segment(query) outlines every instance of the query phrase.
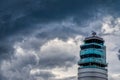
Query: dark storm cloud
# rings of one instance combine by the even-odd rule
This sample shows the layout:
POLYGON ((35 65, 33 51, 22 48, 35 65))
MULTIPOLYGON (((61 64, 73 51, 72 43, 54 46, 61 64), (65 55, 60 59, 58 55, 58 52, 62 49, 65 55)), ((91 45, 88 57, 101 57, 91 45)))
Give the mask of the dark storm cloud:
POLYGON ((0 80, 7 80, 6 77, 4 77, 0 72, 0 80))
POLYGON ((30 30, 34 27, 35 29, 35 26, 31 27, 33 26, 30 25, 43 22, 44 23, 59 20, 61 20, 69 17, 72 16, 76 17, 75 19, 76 21, 78 17, 79 19, 77 20, 81 23, 85 20, 91 18, 95 16, 95 12, 98 10, 100 5, 105 4, 105 2, 101 0, 85 0, 87 1, 83 0, 50 0, 31 0, 10 0, 12 1, 6 0, 2 1, 0 1, 0 20, 0 33, 1 31, 0 37, 2 38, 6 37, 10 35, 18 34, 22 34, 22 31, 25 31, 27 34, 26 29, 28 32, 30 28, 30 30), (78 16, 79 14, 79 18, 78 16))
POLYGON ((0 45, 0 61, 1 63, 2 59, 9 59, 9 57, 12 53, 13 55, 14 50, 13 52, 14 49, 11 47, 12 43, 8 43, 10 42, 6 40, 4 41, 1 40, 0 45))
MULTIPOLYGON (((45 23, 53 21, 61 20, 67 18, 71 16, 75 17, 75 22, 82 23, 83 23, 84 20, 94 17, 96 12, 99 12, 99 8, 101 8, 103 6, 108 6, 106 5, 112 1, 110 0, 105 0, 107 1, 101 0, 82 0, 49 0, 51 1, 47 0, 16 0, 1 0, 0 3, 0 35, 1 39, 4 38, 5 38, 11 35, 23 34, 25 35, 31 33, 33 28, 35 29, 36 26, 32 26, 33 24, 40 23, 45 23)), ((41 29, 40 26, 39 29, 41 29)))
POLYGON ((119 8, 120 10, 119 3, 120 5, 120 0, 107 0, 107 4, 104 4, 107 9, 108 13, 109 14, 113 16, 115 18, 120 17, 120 13, 119 8))
POLYGON ((112 1, 114 0, 105 0, 107 1, 101 0, 68 0, 48 0, 16 0, 1 0, 0 3, 0 37, 3 38, 4 38, 10 35, 19 34, 25 34, 30 33, 30 32, 33 27, 35 28, 35 26, 30 26, 37 23, 43 23, 60 20, 67 18, 71 16, 75 17, 75 22, 82 23, 83 25, 84 21, 90 18, 94 18, 95 17, 97 12, 100 13, 99 10, 100 8, 103 9, 103 13, 105 16, 105 12, 107 9, 110 10, 111 14, 113 13, 118 14, 119 9, 119 5, 120 1, 118 0, 112 1), (117 11, 116 13, 114 12, 115 10, 117 11))

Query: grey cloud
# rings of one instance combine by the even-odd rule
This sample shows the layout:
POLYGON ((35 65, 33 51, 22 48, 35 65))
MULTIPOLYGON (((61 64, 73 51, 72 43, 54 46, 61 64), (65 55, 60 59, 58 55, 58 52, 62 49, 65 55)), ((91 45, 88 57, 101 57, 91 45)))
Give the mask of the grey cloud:
POLYGON ((120 49, 119 48, 118 53, 120 53, 120 49))
POLYGON ((76 76, 67 77, 59 79, 56 78, 57 75, 53 74, 52 72, 46 71, 40 71, 39 73, 35 74, 34 75, 39 77, 40 79, 47 80, 77 80, 76 76))
POLYGON ((70 77, 65 78, 61 79, 57 79, 60 80, 77 80, 77 76, 72 76, 70 77))
POLYGON ((0 79, 3 80, 7 80, 6 76, 5 78, 0 72, 0 79))
MULTIPOLYGON (((31 66, 29 65, 23 67, 23 66, 20 68, 15 69, 17 68, 15 67, 10 67, 6 65, 6 67, 1 69, 1 72, 0 72, 4 77, 5 78, 7 79, 5 80, 33 80, 33 77, 31 76, 30 75, 31 66)), ((13 65, 11 64, 10 64, 11 66, 13 65)))
POLYGON ((11 43, 7 40, 3 40, 5 41, 1 40, 0 45, 0 64, 2 60, 5 59, 10 59, 10 57, 8 57, 14 53, 14 50, 12 46, 11 47, 12 43, 11 41, 11 43), (7 45, 6 43, 7 41, 7 45))
MULTIPOLYGON (((38 38, 44 38, 51 39, 57 37, 58 37, 64 40, 68 39, 69 36, 73 37, 74 36, 76 35, 74 34, 79 34, 81 32, 76 32, 76 31, 69 27, 68 28, 60 24, 60 26, 59 27, 61 28, 59 28, 57 27, 51 30, 46 31, 41 33, 39 33, 35 36, 38 38), (64 36, 63 37, 63 35, 64 35, 64 36)), ((54 25, 53 24, 53 26, 54 26, 54 25)))
POLYGON ((120 61, 120 48, 118 51, 119 55, 118 53, 118 58, 120 61))
POLYGON ((30 54, 27 55, 23 57, 18 56, 20 57, 17 58, 12 60, 14 60, 13 63, 10 64, 14 66, 13 69, 19 69, 20 70, 25 67, 29 65, 33 66, 37 64, 37 60, 35 56, 30 54))
MULTIPOLYGON (((22 43, 19 43, 23 45, 20 45, 14 44, 17 46, 22 48, 24 52, 24 53, 22 52, 21 54, 16 52, 14 52, 14 54, 11 58, 10 60, 6 60, 5 64, 3 61, 4 64, 1 64, 1 71, 0 73, 6 78, 8 79, 6 80, 10 80, 10 79, 14 80, 18 79, 16 80, 28 80, 26 79, 30 80, 34 80, 32 79, 36 80, 37 76, 38 78, 40 77, 44 79, 42 80, 50 79, 52 80, 53 79, 55 80, 56 79, 54 74, 47 72, 49 73, 45 72, 41 72, 40 74, 30 75, 30 73, 31 69, 38 68, 41 70, 48 69, 53 69, 57 67, 58 68, 64 68, 68 69, 67 68, 72 66, 76 64, 77 60, 76 59, 77 57, 70 54, 67 53, 69 52, 65 52, 58 49, 60 48, 57 48, 57 53, 54 52, 54 53, 54 54, 50 56, 50 55, 45 56, 41 55, 40 56, 38 55, 42 53, 38 53, 40 52, 35 50, 35 53, 31 53, 34 49, 32 50, 32 48, 24 47, 25 45, 26 47, 26 44, 22 43), (40 60, 36 58, 39 57, 40 59, 40 60), (31 51, 29 51, 30 49, 31 51)), ((27 46, 31 45, 31 40, 28 40, 27 43, 27 46), (29 43, 28 41, 30 41, 30 45, 29 43)), ((51 51, 47 51, 47 53, 45 52, 41 54, 47 54, 51 53, 52 54, 53 52, 51 51)), ((33 41, 37 41, 35 38, 33 41)), ((40 45, 39 46, 40 48, 40 45)))
POLYGON ((36 75, 36 76, 40 77, 44 80, 50 80, 51 78, 55 78, 57 76, 55 75, 51 72, 47 71, 40 71, 40 74, 36 75))
MULTIPOLYGON (((70 67, 74 65, 77 64, 77 60, 76 60, 76 57, 71 55, 63 55, 61 54, 61 55, 56 55, 56 56, 49 57, 49 56, 45 58, 43 58, 41 57, 40 61, 39 61, 40 68, 43 68, 44 69, 44 68, 47 69, 48 68, 48 69, 55 68, 55 67, 59 67, 59 68, 67 68, 70 67)), ((57 53, 56 53, 57 54, 57 53)), ((66 54, 66 53, 65 54, 66 54)), ((42 55, 41 55, 42 56, 42 55)))

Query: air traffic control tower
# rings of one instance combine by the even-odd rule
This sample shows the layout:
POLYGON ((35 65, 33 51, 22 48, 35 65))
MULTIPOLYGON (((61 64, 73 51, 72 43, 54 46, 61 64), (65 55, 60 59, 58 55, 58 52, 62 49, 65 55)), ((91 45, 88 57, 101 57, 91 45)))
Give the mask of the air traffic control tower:
POLYGON ((79 47, 81 48, 80 55, 80 59, 78 63, 79 66, 78 71, 78 80, 108 80, 107 68, 106 57, 106 45, 105 47, 103 38, 98 37, 95 32, 92 32, 92 36, 88 37, 85 38, 84 43, 84 44, 79 47))

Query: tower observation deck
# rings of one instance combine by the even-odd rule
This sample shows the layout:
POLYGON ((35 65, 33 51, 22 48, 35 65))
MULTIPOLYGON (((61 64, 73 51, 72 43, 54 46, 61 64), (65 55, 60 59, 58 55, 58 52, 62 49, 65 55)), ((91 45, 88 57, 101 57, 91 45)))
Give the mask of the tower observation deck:
POLYGON ((84 39, 84 44, 80 46, 80 60, 78 62, 79 67, 78 70, 78 80, 108 80, 107 78, 108 74, 107 76, 107 70, 106 55, 106 45, 105 47, 103 38, 98 37, 94 31, 92 34, 93 35, 84 39))

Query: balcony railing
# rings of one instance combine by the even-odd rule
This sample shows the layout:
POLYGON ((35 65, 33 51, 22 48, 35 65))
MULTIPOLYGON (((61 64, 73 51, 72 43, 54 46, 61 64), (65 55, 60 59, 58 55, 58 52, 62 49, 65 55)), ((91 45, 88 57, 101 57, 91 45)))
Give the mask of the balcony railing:
POLYGON ((84 58, 86 59, 82 59, 77 63, 83 63, 94 62, 99 63, 106 64, 106 61, 104 59, 100 58, 84 58))
POLYGON ((94 66, 80 66, 79 69, 86 68, 95 68, 102 69, 107 71, 107 68, 106 67, 94 66))

